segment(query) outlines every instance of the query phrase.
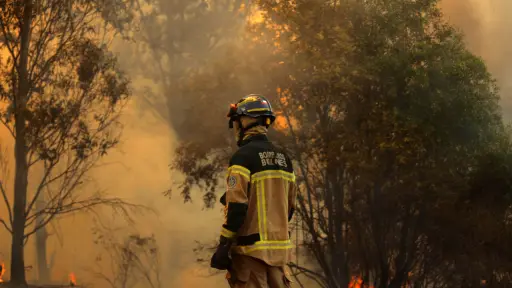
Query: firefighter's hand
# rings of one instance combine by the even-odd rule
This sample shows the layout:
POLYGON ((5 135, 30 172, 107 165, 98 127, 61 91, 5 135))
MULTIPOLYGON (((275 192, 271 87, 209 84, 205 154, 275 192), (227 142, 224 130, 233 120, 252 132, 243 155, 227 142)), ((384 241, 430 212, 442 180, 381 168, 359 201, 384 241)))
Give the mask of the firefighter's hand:
POLYGON ((217 250, 212 257, 211 260, 210 266, 213 268, 220 270, 227 270, 230 268, 231 264, 231 259, 230 259, 228 254, 223 252, 218 249, 217 250))
POLYGON ((213 268, 220 270, 227 270, 230 268, 231 264, 231 260, 229 256, 229 252, 231 247, 231 241, 221 236, 221 240, 219 245, 217 247, 216 251, 212 257, 211 260, 210 266, 213 268))

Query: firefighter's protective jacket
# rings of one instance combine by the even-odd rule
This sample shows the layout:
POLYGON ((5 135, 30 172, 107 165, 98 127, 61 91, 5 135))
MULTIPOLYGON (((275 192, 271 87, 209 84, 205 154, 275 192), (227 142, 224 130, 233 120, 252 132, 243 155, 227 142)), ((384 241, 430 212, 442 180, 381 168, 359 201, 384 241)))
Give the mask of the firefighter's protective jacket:
POLYGON ((251 256, 259 259, 272 266, 284 266, 289 262, 293 246, 289 237, 289 222, 293 215, 295 207, 296 190, 295 177, 291 162, 287 155, 269 142, 265 134, 252 135, 243 141, 241 147, 231 158, 226 178, 227 184, 227 190, 221 199, 221 203, 226 206, 226 221, 222 228, 221 235, 228 238, 235 239, 235 244, 232 249, 232 253, 251 256))

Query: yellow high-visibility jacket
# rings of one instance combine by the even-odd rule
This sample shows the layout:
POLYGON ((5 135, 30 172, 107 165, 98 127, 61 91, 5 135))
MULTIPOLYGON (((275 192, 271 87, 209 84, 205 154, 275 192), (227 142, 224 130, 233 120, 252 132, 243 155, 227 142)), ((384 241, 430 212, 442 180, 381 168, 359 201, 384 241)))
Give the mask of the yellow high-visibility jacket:
POLYGON ((226 205, 226 218, 220 235, 234 240, 235 244, 232 249, 232 253, 247 255, 261 260, 272 266, 284 266, 289 262, 293 245, 289 237, 289 222, 294 214, 297 191, 292 163, 288 156, 270 142, 264 134, 257 134, 245 139, 240 148, 231 158, 226 178, 227 188, 226 192, 221 199, 221 203, 226 205))

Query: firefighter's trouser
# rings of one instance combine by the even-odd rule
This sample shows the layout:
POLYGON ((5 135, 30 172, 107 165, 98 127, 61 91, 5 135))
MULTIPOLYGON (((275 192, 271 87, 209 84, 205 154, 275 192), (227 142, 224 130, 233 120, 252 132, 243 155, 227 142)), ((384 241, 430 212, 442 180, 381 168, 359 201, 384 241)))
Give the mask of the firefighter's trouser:
POLYGON ((291 280, 284 267, 279 267, 271 266, 260 260, 249 256, 233 254, 232 257, 232 267, 227 276, 230 287, 235 288, 291 288, 291 280))

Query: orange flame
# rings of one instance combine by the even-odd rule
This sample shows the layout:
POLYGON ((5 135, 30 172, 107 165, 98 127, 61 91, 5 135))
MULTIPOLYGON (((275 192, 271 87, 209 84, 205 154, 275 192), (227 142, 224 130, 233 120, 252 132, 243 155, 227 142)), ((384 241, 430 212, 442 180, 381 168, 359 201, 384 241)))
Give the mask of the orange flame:
POLYGON ((363 284, 363 280, 361 277, 353 276, 348 286, 348 288, 374 288, 374 286, 365 284, 363 284))
POLYGON ((70 286, 72 286, 72 287, 76 286, 76 277, 74 273, 72 272, 69 274, 69 278, 70 286))
MULTIPOLYGON (((362 283, 364 282, 362 278, 363 277, 353 276, 352 276, 351 280, 348 286, 348 288, 375 288, 375 286, 362 283)), ((408 284, 406 284, 400 287, 404 288, 408 288, 413 287, 408 284)), ((408 275, 412 275, 411 273, 408 275)))
POLYGON ((6 264, 2 263, 0 265, 0 283, 4 282, 2 278, 5 273, 6 269, 5 270, 5 265, 6 264))

